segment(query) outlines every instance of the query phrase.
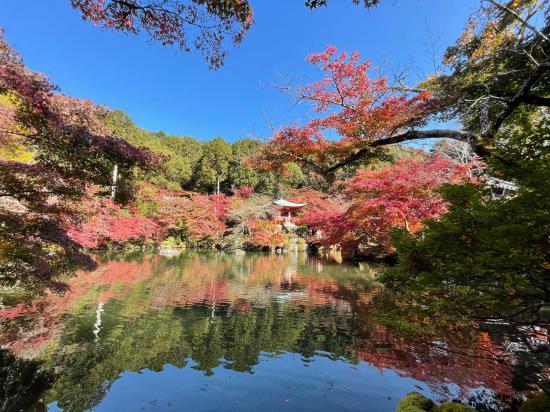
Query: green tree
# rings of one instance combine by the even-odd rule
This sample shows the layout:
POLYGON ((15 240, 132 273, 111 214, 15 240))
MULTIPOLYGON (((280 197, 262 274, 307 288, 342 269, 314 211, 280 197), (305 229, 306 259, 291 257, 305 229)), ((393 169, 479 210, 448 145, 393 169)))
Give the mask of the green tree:
POLYGON ((230 165, 229 175, 231 186, 235 187, 248 186, 256 188, 260 180, 260 171, 246 164, 247 158, 258 154, 263 145, 260 141, 252 139, 242 139, 235 142, 232 146, 232 157, 230 165))
POLYGON ((137 127, 128 115, 119 110, 108 111, 105 117, 104 122, 108 130, 114 135, 122 138, 135 146, 144 147, 164 156, 166 160, 163 164, 163 170, 147 177, 150 182, 169 189, 177 190, 189 183, 192 177, 193 169, 202 156, 202 143, 192 137, 182 136, 168 136, 163 132, 152 133, 137 127))
POLYGON ((400 260, 398 267, 390 278, 396 287, 416 292, 428 291, 430 306, 446 308, 469 317, 500 317, 516 324, 539 325, 549 323, 544 318, 544 310, 550 306, 550 248, 548 242, 550 231, 550 189, 547 182, 550 175, 549 149, 545 143, 550 133, 550 117, 546 109, 542 115, 533 115, 506 131, 511 135, 505 148, 498 151, 498 157, 490 165, 492 170, 517 183, 520 189, 510 197, 506 196, 495 198, 490 188, 483 185, 463 185, 446 187, 443 192, 450 205, 449 210, 440 221, 429 221, 422 237, 417 238, 405 232, 398 232, 394 238, 400 260))
POLYGON ((221 184, 225 182, 229 176, 229 170, 232 157, 232 146, 222 138, 220 137, 206 143, 203 147, 202 157, 196 165, 193 174, 193 187, 201 191, 211 193, 221 191, 221 184))

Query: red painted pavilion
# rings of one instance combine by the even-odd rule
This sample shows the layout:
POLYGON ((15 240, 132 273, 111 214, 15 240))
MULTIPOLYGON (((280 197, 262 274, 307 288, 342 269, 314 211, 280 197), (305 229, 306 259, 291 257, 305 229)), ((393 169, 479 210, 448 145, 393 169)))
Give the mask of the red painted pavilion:
POLYGON ((281 198, 273 201, 273 204, 279 207, 280 212, 287 222, 291 223, 291 219, 292 213, 297 211, 307 205, 307 203, 300 203, 285 199, 281 198))

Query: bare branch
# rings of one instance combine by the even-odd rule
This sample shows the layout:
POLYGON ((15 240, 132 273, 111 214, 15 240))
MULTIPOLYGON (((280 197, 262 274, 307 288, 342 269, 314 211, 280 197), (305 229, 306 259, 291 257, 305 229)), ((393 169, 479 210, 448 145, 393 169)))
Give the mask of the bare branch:
POLYGON ((505 5, 501 4, 495 0, 487 0, 492 4, 499 9, 508 13, 523 24, 524 26, 528 28, 545 41, 550 42, 550 39, 543 33, 538 30, 526 20, 514 11, 505 5))

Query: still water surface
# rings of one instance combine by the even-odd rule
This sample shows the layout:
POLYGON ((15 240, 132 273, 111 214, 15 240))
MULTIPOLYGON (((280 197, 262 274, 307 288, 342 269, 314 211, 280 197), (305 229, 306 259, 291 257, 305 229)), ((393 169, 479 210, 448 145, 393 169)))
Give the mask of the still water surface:
POLYGON ((161 411, 394 411, 398 401, 409 392, 418 391, 436 400, 460 398, 464 401, 481 402, 498 410, 498 399, 510 395, 513 372, 510 366, 489 356, 503 350, 501 338, 480 331, 467 343, 468 357, 444 336, 427 343, 411 342, 389 327, 377 302, 382 291, 374 276, 381 268, 371 265, 350 265, 333 263, 303 254, 275 255, 251 254, 236 256, 219 253, 187 252, 176 257, 140 254, 98 257, 99 265, 96 271, 78 274, 69 280, 70 290, 63 294, 50 294, 32 302, 20 303, 4 301, 1 316, 0 344, 22 360, 36 360, 42 369, 49 370, 49 389, 32 388, 19 403, 34 410, 161 411))

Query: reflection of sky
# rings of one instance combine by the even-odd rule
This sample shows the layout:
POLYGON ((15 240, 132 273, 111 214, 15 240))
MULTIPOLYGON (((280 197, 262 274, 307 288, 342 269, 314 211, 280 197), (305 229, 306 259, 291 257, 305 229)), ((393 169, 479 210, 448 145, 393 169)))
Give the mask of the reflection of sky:
MULTIPOLYGON (((364 362, 355 365, 339 360, 333 361, 321 355, 306 359, 296 353, 283 353, 277 356, 263 354, 252 373, 242 373, 219 366, 214 369, 214 374, 210 376, 193 369, 194 364, 191 359, 183 369, 167 364, 160 373, 149 370, 122 373, 117 381, 113 383, 105 398, 94 410, 107 411, 123 410, 134 411, 162 410, 245 411, 360 411, 368 410, 380 412, 393 412, 399 399, 414 390, 430 395, 426 385, 414 379, 400 377, 397 373, 390 370, 376 368, 364 362)), ((52 403, 47 407, 51 411, 60 411, 56 404, 52 403)))

